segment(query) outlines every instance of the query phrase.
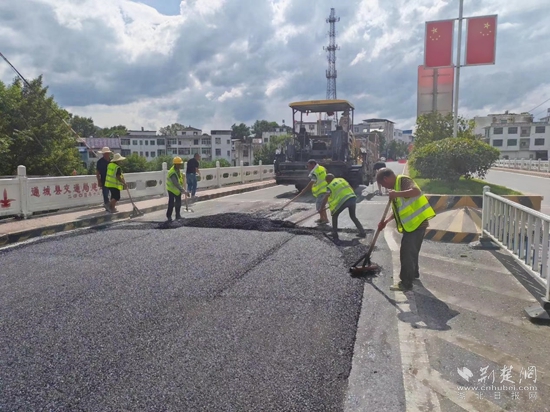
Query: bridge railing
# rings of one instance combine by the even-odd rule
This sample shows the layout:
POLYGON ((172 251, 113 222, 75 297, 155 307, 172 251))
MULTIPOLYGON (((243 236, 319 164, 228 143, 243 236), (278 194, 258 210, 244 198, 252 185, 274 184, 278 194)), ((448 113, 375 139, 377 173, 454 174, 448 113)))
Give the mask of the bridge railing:
POLYGON ((542 172, 550 173, 550 161, 546 160, 518 159, 500 159, 495 163, 495 167, 516 169, 520 170, 524 170, 542 172))
POLYGON ((538 282, 545 288, 545 300, 550 302, 550 242, 550 216, 536 211, 520 204, 491 193, 489 187, 485 185, 483 195, 482 220, 482 231, 481 238, 489 238, 513 256, 518 263, 538 282))
MULTIPOLYGON (((32 213, 103 204, 102 190, 98 187, 96 175, 57 177, 27 177, 25 166, 18 166, 17 176, 13 177, 0 179, 0 217, 13 216, 29 217, 32 213)), ((274 165, 245 166, 241 165, 236 167, 220 167, 218 161, 216 168, 200 169, 200 175, 197 186, 199 189, 216 188, 234 184, 239 184, 272 179, 274 175, 274 165)), ((163 163, 161 171, 124 174, 132 199, 138 199, 166 195, 167 164, 163 163)), ((121 199, 129 198, 125 189, 121 194, 121 199)))

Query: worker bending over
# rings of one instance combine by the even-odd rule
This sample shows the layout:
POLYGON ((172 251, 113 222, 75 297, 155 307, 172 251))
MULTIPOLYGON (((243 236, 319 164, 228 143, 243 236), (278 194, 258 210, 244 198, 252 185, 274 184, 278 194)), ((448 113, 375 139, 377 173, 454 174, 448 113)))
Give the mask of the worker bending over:
POLYGON ((428 220, 436 215, 428 201, 412 178, 404 175, 396 176, 392 169, 384 168, 377 172, 377 182, 389 191, 389 197, 392 202, 393 216, 379 223, 378 229, 383 230, 389 221, 395 218, 398 231, 403 234, 401 242, 400 255, 401 268, 400 275, 400 282, 389 289, 396 291, 408 291, 412 289, 414 279, 419 277, 419 255, 425 232, 428 225, 428 220))
POLYGON ((310 178, 310 182, 300 194, 301 195, 311 189, 313 195, 316 199, 316 210, 319 212, 320 218, 315 222, 321 224, 325 224, 329 223, 325 207, 321 207, 324 199, 324 195, 327 191, 327 187, 328 183, 326 181, 327 172, 325 168, 317 163, 314 159, 308 160, 307 166, 310 173, 308 177, 310 178))
POLYGON ((338 231, 338 217, 347 207, 351 219, 357 227, 359 236, 364 238, 366 234, 364 229, 356 216, 356 201, 357 197, 354 191, 348 182, 342 178, 337 178, 332 174, 327 174, 326 179, 327 185, 327 194, 323 196, 322 209, 326 208, 326 203, 328 202, 332 217, 332 225, 333 239, 337 241, 339 240, 338 231))
POLYGON ((183 165, 183 160, 179 157, 174 157, 173 164, 167 175, 166 186, 169 196, 167 213, 166 215, 168 221, 172 221, 172 214, 175 205, 176 220, 182 219, 181 214, 181 197, 182 193, 188 194, 184 189, 185 185, 184 181, 185 177, 181 172, 181 168, 183 165))

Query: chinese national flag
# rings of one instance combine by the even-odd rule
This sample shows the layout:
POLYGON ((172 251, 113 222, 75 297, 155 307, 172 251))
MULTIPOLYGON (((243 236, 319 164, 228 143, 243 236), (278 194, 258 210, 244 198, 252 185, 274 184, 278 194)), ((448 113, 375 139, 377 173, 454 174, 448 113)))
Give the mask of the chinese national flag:
POLYGON ((428 68, 447 67, 453 66, 453 44, 454 20, 444 20, 442 21, 438 21, 426 22, 425 47, 425 59, 424 66, 428 68))
POLYGON ((492 16, 485 16, 472 18, 468 18, 466 53, 466 65, 495 64, 496 35, 497 15, 492 16))

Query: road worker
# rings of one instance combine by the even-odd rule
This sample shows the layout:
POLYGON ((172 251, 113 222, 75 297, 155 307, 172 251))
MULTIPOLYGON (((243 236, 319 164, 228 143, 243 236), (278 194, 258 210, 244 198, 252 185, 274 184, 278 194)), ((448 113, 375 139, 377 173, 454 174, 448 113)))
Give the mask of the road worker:
POLYGON ((378 230, 383 230, 389 221, 395 219, 398 231, 403 234, 401 242, 400 255, 401 266, 400 277, 400 282, 394 285, 390 289, 396 291, 408 291, 412 289, 414 278, 419 279, 419 255, 425 232, 428 226, 428 220, 436 215, 428 201, 412 178, 404 175, 396 176, 392 169, 384 168, 377 172, 377 181, 380 185, 389 190, 388 196, 392 202, 393 216, 379 223, 378 230))
POLYGON ((310 181, 306 188, 301 191, 300 196, 311 189, 313 195, 316 199, 316 210, 319 212, 320 218, 315 222, 319 224, 328 224, 329 222, 325 208, 320 206, 322 205, 324 199, 324 195, 327 191, 327 185, 326 178, 327 172, 325 168, 317 163, 314 159, 308 160, 307 166, 310 173, 309 175, 310 181))
POLYGON ((116 153, 110 163, 108 164, 106 177, 105 182, 105 187, 109 188, 111 195, 111 199, 109 203, 109 213, 115 213, 119 211, 115 207, 121 196, 121 190, 126 189, 127 187, 122 171, 119 163, 127 159, 118 153, 116 153))
POLYGON ((327 194, 323 198, 322 206, 323 210, 328 202, 332 217, 332 228, 333 238, 335 241, 339 241, 338 230, 338 217, 347 207, 351 219, 357 227, 359 237, 365 237, 366 235, 364 228, 356 217, 356 203, 357 197, 351 185, 344 178, 337 178, 332 174, 327 174, 326 179, 327 185, 327 194))
POLYGON ((173 161, 173 165, 167 173, 166 188, 169 196, 167 213, 166 215, 168 221, 172 221, 172 214, 175 205, 176 220, 182 219, 181 214, 181 197, 183 192, 186 196, 187 194, 184 188, 185 186, 185 176, 181 173, 181 169, 184 163, 180 157, 175 157, 173 161))

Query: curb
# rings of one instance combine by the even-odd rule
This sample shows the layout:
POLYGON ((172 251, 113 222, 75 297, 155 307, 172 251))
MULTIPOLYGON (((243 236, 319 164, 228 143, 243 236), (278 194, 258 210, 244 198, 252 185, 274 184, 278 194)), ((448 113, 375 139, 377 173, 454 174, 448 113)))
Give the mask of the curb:
POLYGON ((471 243, 476 241, 480 238, 478 233, 456 232, 442 230, 432 229, 428 229, 425 234, 424 239, 429 240, 440 242, 451 243, 471 243))
POLYGON ((532 171, 519 169, 494 167, 489 170, 491 170, 514 173, 528 175, 538 177, 543 177, 550 178, 550 172, 546 172, 532 171))
MULTIPOLYGON (((465 207, 482 208, 483 200, 483 195, 443 195, 425 194, 429 202, 435 212, 438 212, 465 207)), ((504 198, 540 212, 543 196, 537 195, 530 196, 528 195, 505 195, 504 198)))
MULTIPOLYGON (((32 229, 0 235, 0 247, 6 246, 10 244, 21 242, 33 238, 40 237, 77 229, 107 224, 120 220, 130 218, 134 211, 128 211, 103 216, 71 221, 72 222, 61 223, 45 227, 32 229)), ((263 185, 245 188, 230 190, 223 192, 199 197, 196 202, 204 201, 218 198, 235 194, 243 193, 275 186, 276 182, 270 182, 263 185)), ((167 205, 163 204, 140 209, 143 214, 166 209, 167 205)))

